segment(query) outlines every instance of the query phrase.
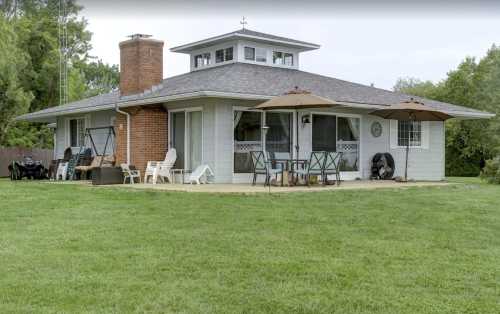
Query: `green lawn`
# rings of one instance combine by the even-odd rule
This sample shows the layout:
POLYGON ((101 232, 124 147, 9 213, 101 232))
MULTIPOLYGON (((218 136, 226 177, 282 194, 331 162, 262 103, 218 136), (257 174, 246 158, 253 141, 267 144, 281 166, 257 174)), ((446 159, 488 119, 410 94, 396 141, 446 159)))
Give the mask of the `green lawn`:
POLYGON ((175 313, 500 313, 500 186, 485 185, 474 179, 454 186, 365 191, 342 191, 252 196, 132 191, 119 189, 0 180, 0 313, 126 313, 130 312, 175 313))

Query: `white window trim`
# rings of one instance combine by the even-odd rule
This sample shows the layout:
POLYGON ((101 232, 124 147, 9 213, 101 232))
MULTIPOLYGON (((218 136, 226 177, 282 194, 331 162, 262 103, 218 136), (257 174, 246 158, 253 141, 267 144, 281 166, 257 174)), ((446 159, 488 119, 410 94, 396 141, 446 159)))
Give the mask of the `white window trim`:
POLYGON ((275 50, 273 49, 271 53, 271 62, 274 66, 278 66, 287 68, 291 68, 295 66, 296 59, 295 57, 295 53, 285 50, 275 50), (274 55, 275 51, 277 53, 281 53, 282 55, 282 62, 280 63, 275 63, 274 60, 274 55), (287 65, 285 62, 285 54, 290 54, 292 57, 292 63, 291 65, 287 65))
MULTIPOLYGON (((410 146, 409 149, 429 149, 430 131, 430 125, 429 121, 421 121, 421 144, 418 146, 410 146)), ((402 146, 398 145, 399 132, 398 127, 398 120, 390 120, 390 143, 391 149, 406 149, 408 146, 402 146)))
POLYGON ((85 120, 84 121, 84 129, 86 129, 90 127, 90 115, 86 115, 82 116, 77 116, 69 117, 65 118, 64 124, 65 126, 65 147, 77 148, 81 148, 79 147, 72 147, 71 144, 70 125, 70 120, 81 119, 85 120))
POLYGON ((249 61, 257 63, 256 59, 257 55, 257 47, 253 46, 245 45, 243 47, 243 58, 245 61, 249 61), (254 51, 254 58, 252 59, 247 59, 245 53, 247 48, 253 49, 254 51))

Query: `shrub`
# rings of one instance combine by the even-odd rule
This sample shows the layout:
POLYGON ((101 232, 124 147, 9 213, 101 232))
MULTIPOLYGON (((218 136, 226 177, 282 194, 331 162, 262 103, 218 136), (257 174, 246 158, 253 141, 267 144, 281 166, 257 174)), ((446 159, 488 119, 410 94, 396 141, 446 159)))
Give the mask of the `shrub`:
POLYGON ((500 184, 500 156, 490 160, 487 160, 485 166, 482 171, 481 174, 481 178, 486 181, 490 183, 496 184, 500 184))

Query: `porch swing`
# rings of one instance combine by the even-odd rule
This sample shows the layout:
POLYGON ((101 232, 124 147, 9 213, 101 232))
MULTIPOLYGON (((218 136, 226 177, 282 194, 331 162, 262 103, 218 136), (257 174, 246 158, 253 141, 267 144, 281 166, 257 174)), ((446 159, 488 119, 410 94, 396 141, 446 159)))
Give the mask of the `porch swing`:
POLYGON ((90 148, 94 156, 90 165, 80 165, 73 168, 75 169, 68 169, 69 177, 74 178, 76 171, 80 171, 80 178, 87 178, 88 172, 96 168, 106 167, 110 167, 114 166, 115 160, 115 141, 116 135, 113 126, 109 126, 105 127, 85 128, 85 138, 82 145, 79 149, 77 156, 77 159, 89 149, 88 144, 92 144, 90 148), (93 134, 100 131, 107 132, 106 139, 102 152, 99 151, 95 143, 93 134))

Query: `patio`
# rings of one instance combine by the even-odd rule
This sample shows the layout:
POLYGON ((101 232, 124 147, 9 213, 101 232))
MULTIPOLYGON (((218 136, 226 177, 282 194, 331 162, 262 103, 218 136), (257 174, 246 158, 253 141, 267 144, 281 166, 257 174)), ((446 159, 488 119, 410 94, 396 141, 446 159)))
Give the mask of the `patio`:
MULTIPOLYGON (((273 193, 313 192, 345 190, 353 190, 394 189, 392 188, 403 189, 413 187, 442 186, 446 186, 452 184, 444 181, 439 182, 421 181, 403 183, 394 181, 379 181, 357 180, 355 181, 344 181, 340 186, 332 185, 323 186, 321 185, 285 187, 277 186, 272 186, 270 190, 273 193)), ((137 184, 114 185, 102 185, 102 187, 109 187, 123 189, 167 191, 189 192, 200 193, 241 193, 245 194, 264 193, 269 193, 269 188, 259 184, 253 186, 250 184, 204 184, 200 185, 182 184, 151 184, 137 184)), ((91 185, 91 181, 50 181, 50 183, 57 184, 76 184, 91 185)))

